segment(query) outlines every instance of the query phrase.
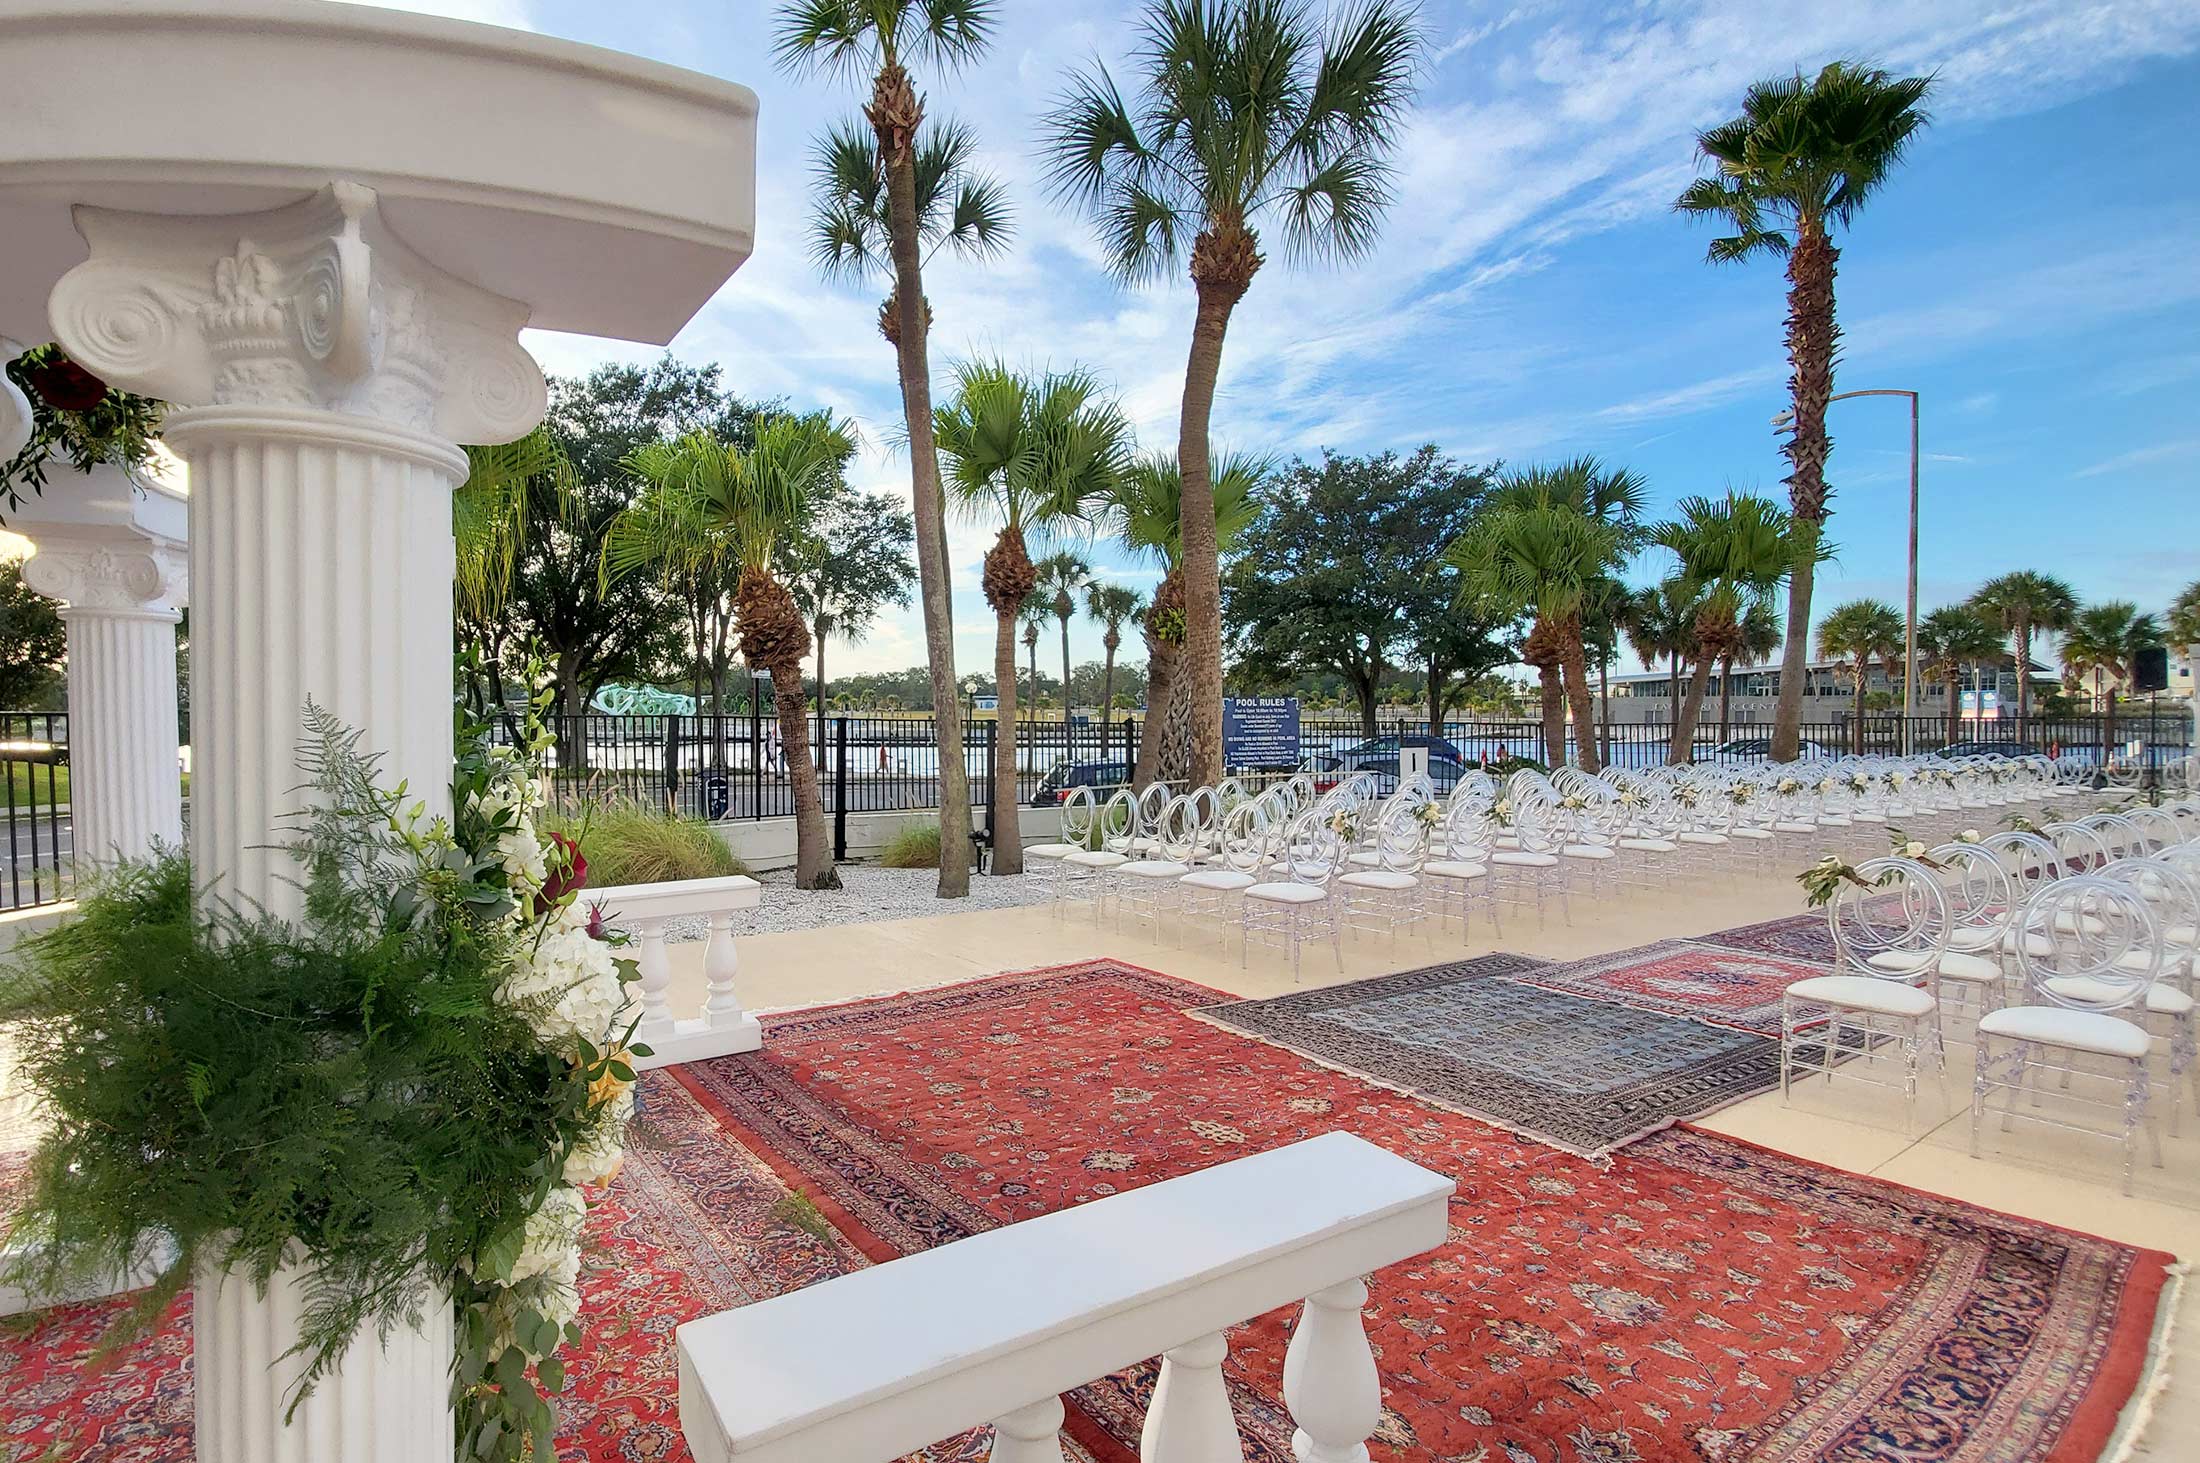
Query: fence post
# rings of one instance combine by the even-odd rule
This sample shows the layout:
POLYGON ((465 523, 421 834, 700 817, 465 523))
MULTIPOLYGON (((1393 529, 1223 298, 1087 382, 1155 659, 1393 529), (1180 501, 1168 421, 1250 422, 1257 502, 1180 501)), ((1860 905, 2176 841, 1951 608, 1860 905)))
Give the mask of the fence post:
POLYGON ((847 741, 848 719, 845 715, 834 717, 835 764, 834 769, 834 860, 843 862, 847 857, 847 786, 848 754, 847 741))

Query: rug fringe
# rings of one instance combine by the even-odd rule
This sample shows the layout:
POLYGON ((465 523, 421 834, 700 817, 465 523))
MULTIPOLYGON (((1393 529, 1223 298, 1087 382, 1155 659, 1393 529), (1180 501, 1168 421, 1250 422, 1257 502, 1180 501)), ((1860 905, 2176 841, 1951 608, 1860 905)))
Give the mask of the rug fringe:
POLYGON ((2157 1320, 2150 1343, 2147 1365, 2100 1463, 2128 1463, 2134 1458, 2158 1399, 2166 1392, 2172 1371, 2172 1351, 2177 1319, 2177 1311, 2190 1268, 2186 1262, 2176 1262, 2167 1267, 2167 1276, 2159 1298, 2157 1320))

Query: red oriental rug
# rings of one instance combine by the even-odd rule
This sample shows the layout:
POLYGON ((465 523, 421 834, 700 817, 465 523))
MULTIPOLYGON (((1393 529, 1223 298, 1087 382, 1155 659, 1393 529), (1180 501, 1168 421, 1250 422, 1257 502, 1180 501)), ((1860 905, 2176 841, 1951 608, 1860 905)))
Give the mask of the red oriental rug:
MULTIPOLYGON (((1780 1031, 1781 998, 1790 983, 1828 973, 1824 963, 1711 942, 1716 936, 1703 940, 1670 940, 1570 961, 1537 963, 1510 978, 1543 988, 1776 1039, 1780 1031)), ((1777 1085, 1776 1067, 1770 1085, 1777 1085)))
MULTIPOLYGON (((869 1262, 719 1125, 683 1087, 661 1073, 644 1074, 644 1103, 661 1147, 634 1149, 607 1199, 591 1210, 583 1285, 585 1342, 566 1351, 570 1380, 561 1400, 556 1458, 566 1463, 682 1463, 690 1457, 678 1425, 675 1327, 688 1320, 814 1283, 869 1262)), ((156 1332, 94 1367, 91 1349, 121 1303, 112 1301, 62 1308, 17 1320, 0 1333, 0 1460, 11 1463, 189 1463, 192 1457, 189 1295, 179 1300, 156 1332)), ((983 1463, 989 1437, 980 1431, 919 1454, 922 1463, 983 1463)))
MULTIPOLYGON (((1341 1127, 1460 1180, 1449 1246, 1375 1277, 1369 1319, 1387 1394, 1376 1457, 1437 1463, 1863 1463, 2093 1463, 2147 1369, 2169 1257, 1842 1173, 1686 1127, 1651 1136, 1598 1167, 1185 1015, 1214 993, 1105 961, 770 1019, 763 1052, 679 1069, 680 1080, 874 1258, 883 1259, 1341 1127)), ((1279 1311, 1232 1332, 1230 1374, 1248 1459, 1288 1463, 1290 1425, 1278 1398, 1290 1313, 1279 1311)), ((1143 1366, 1080 1391, 1071 1431, 1110 1463, 1131 1459, 1152 1373, 1143 1366)))

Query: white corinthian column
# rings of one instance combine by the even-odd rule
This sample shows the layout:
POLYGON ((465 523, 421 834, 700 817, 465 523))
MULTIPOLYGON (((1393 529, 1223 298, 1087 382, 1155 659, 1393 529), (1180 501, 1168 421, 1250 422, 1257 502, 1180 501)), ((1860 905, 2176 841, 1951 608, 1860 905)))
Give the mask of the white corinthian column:
MULTIPOLYGON (((546 406, 542 373, 516 342, 528 309, 447 275, 389 231, 372 189, 340 181, 293 205, 241 216, 168 216, 78 208, 75 219, 91 256, 60 279, 49 300, 52 327, 71 356, 110 382, 175 403, 163 437, 191 468, 193 785, 190 847, 197 877, 215 897, 296 915, 295 863, 278 845, 307 795, 298 791, 301 718, 309 699, 361 734, 387 785, 403 779, 430 816, 447 811, 451 768, 452 582, 451 491, 467 470, 457 442, 506 442, 534 427, 546 406)), ((286 1270, 264 1299, 241 1277, 201 1274, 196 1288, 197 1428, 200 1463, 411 1463, 450 1455, 451 1316, 440 1297, 422 1297, 422 1322, 380 1341, 369 1331, 286 1424, 287 1385, 297 1362, 277 1362, 296 1333, 301 1276, 286 1270)))
POLYGON ((35 590, 63 601, 67 636, 72 836, 76 857, 95 863, 149 855, 155 847, 180 848, 183 836, 179 771, 175 626, 186 595, 184 502, 156 483, 140 483, 116 466, 85 473, 52 472, 45 491, 11 525, 31 538, 37 552, 22 564, 23 577, 35 590))

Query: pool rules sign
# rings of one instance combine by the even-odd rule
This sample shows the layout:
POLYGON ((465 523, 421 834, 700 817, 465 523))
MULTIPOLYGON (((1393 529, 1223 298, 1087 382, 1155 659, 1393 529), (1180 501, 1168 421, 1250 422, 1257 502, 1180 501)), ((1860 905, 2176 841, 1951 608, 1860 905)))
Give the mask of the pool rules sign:
POLYGON ((1226 697, 1223 706, 1224 761, 1232 768, 1282 769, 1296 767, 1300 759, 1300 701, 1294 697, 1226 697))

